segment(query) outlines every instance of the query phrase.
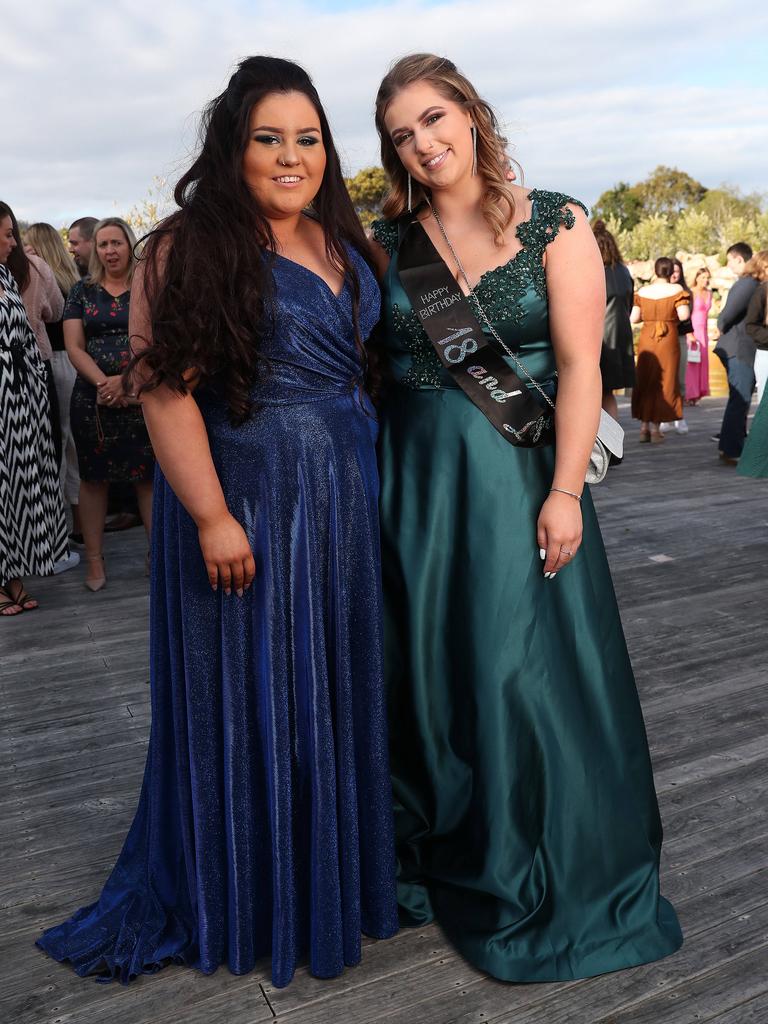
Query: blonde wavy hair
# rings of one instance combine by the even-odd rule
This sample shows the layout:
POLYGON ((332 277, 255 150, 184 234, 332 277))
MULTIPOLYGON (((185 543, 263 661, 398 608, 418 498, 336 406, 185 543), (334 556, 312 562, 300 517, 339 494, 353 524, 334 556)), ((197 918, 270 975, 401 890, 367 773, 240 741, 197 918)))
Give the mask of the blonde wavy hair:
MULTIPOLYGON (((477 132, 477 173, 484 178, 485 187, 482 204, 483 214, 499 246, 504 243, 504 231, 512 219, 515 209, 514 194, 506 176, 509 161, 506 153, 507 141, 489 104, 481 98, 471 83, 449 59, 430 54, 419 53, 403 57, 393 64, 382 81, 376 97, 375 123, 380 137, 382 164, 389 177, 390 189, 383 203, 383 215, 388 219, 395 219, 407 210, 408 176, 384 122, 390 103, 401 90, 417 82, 428 82, 443 96, 470 113, 477 132)), ((412 193, 414 206, 430 196, 419 182, 412 180, 412 193)))
POLYGON ((700 265, 695 271, 693 275, 692 288, 700 287, 698 284, 699 279, 702 274, 707 274, 710 279, 710 285, 712 276, 709 267, 705 265, 700 265))
POLYGON ((97 232, 106 227, 116 227, 120 228, 129 246, 129 262, 127 274, 127 282, 130 287, 137 260, 136 250, 137 240, 131 228, 121 217, 110 217, 100 220, 93 228, 93 245, 88 268, 88 278, 90 283, 101 284, 106 275, 105 269, 98 256, 96 240, 97 232))
POLYGON ((29 244, 51 269, 61 292, 66 296, 70 290, 79 279, 75 264, 66 249, 60 234, 50 223, 38 222, 29 226, 24 234, 24 241, 29 244))
POLYGON ((744 267, 744 274, 751 276, 759 281, 764 281, 768 280, 768 250, 761 250, 754 254, 744 267))

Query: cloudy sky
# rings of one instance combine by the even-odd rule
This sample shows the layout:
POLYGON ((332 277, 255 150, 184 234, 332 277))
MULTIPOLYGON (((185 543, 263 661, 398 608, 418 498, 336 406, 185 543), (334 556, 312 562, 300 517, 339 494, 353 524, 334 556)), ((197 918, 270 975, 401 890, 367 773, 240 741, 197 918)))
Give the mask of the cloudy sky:
POLYGON ((377 161, 377 143, 372 121, 373 98, 390 60, 409 52, 430 50, 453 58, 499 112, 530 185, 566 191, 590 202, 618 180, 638 181, 660 163, 679 166, 711 187, 725 181, 747 191, 768 191, 768 7, 701 0, 626 2, 586 0, 568 5, 559 0, 480 0, 376 2, 341 0, 117 0, 90 6, 65 0, 32 0, 2 7, 2 37, 0 195, 22 219, 67 224, 76 216, 121 214, 143 199, 156 176, 173 181, 189 162, 200 108, 224 87, 238 59, 257 52, 295 58, 313 74, 350 174, 377 161))

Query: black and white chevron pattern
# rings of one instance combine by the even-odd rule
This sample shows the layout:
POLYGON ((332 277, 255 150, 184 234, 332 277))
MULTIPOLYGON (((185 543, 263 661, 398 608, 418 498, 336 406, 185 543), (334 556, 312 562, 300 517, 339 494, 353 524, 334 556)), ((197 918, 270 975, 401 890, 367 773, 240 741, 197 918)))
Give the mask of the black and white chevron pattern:
POLYGON ((6 267, 0 263, 0 584, 21 576, 51 574, 54 563, 66 555, 68 548, 67 532, 50 425, 44 366, 16 282, 6 267))

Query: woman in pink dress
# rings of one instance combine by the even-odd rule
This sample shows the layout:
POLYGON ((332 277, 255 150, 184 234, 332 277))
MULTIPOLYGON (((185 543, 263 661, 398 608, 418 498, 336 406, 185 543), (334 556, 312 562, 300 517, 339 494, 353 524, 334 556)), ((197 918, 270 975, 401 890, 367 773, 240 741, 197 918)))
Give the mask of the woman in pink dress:
POLYGON ((687 404, 694 404, 702 397, 709 395, 708 340, 708 314, 712 304, 712 293, 710 287, 710 272, 705 266, 696 272, 691 290, 693 298, 691 320, 694 331, 693 339, 688 340, 688 356, 685 391, 687 404))

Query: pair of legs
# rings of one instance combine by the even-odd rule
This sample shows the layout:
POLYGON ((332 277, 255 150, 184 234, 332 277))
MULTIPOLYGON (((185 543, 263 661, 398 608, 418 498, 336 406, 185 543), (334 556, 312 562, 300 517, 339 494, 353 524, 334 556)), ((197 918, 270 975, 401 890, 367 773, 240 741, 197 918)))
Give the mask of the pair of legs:
POLYGON ((646 441, 659 442, 664 440, 664 436, 661 430, 661 424, 649 421, 641 421, 640 441, 646 441))
POLYGON ((721 358, 728 374, 729 395, 724 412, 720 433, 719 446, 721 455, 728 460, 737 460, 741 455, 747 432, 747 420, 755 383, 754 366, 734 357, 721 358))
POLYGON ((617 400, 612 390, 610 391, 603 392, 602 399, 602 409, 615 419, 618 419, 618 405, 617 400))
MULTIPOLYGON (((102 551, 104 529, 107 511, 109 483, 100 481, 96 482, 82 480, 80 489, 79 513, 86 553, 87 567, 86 580, 91 582, 104 578, 104 572, 102 551)), ((152 489, 152 479, 135 483, 138 506, 148 539, 151 535, 152 489)))

